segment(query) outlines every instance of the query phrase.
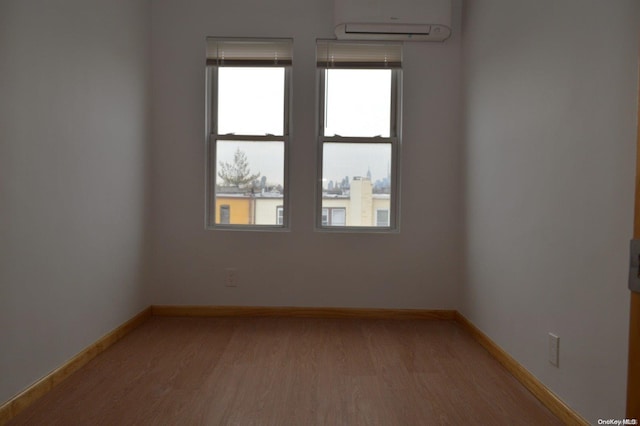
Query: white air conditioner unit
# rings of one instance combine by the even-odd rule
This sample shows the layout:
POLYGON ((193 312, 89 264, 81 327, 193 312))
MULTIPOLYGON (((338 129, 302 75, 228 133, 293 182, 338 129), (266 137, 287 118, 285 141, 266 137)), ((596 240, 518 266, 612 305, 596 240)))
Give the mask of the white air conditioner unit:
POLYGON ((445 41, 451 34, 451 0, 334 0, 334 16, 335 34, 338 39, 363 40, 434 41, 445 41))

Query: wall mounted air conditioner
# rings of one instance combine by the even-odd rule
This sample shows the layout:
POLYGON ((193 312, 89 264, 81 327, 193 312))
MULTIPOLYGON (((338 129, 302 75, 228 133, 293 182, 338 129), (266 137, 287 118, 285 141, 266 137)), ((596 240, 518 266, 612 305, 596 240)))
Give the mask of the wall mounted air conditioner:
POLYGON ((444 42, 451 34, 451 0, 334 0, 334 16, 335 34, 338 39, 365 40, 433 41, 444 42))

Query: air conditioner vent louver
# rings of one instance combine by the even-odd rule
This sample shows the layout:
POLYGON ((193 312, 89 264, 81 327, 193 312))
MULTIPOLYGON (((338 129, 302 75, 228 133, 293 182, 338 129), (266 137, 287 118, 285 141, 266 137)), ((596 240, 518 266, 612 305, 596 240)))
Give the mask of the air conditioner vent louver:
POLYGON ((412 34, 429 35, 431 27, 430 25, 404 24, 345 24, 345 33, 352 34, 382 34, 386 33, 391 34, 401 34, 408 35, 412 34))

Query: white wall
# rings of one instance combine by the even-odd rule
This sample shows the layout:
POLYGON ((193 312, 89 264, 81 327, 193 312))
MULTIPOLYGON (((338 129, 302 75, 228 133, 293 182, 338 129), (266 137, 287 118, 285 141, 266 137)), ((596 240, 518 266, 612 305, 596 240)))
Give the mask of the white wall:
MULTIPOLYGON (((315 132, 316 114, 315 38, 333 38, 332 2, 327 0, 244 0, 186 1, 156 0, 152 5, 153 124, 152 176, 153 264, 153 304, 275 305, 428 308, 456 308, 459 293, 461 252, 460 103, 459 89, 460 35, 459 22, 455 22, 454 37, 444 44, 406 44, 404 51, 404 124, 401 232, 395 235, 314 233, 315 132), (258 232, 208 231, 204 229, 204 60, 205 36, 290 37, 294 38, 293 111, 290 175, 291 203, 291 232, 258 232), (225 267, 238 268, 238 288, 223 286, 225 267)), ((460 2, 456 2, 456 17, 460 17, 460 2)))
POLYGON ((595 424, 598 418, 624 418, 629 296, 626 287, 627 249, 632 230, 639 5, 635 0, 603 1, 598 0, 542 1, 478 0, 466 2, 463 23, 466 116, 467 274, 462 312, 572 407, 595 424), (547 360, 547 332, 560 335, 560 368, 553 367, 547 360))
POLYGON ((0 403, 5 401, 150 304, 140 287, 144 234, 146 153, 148 100, 149 6, 146 1, 90 1, 86 0, 44 1, 2 0, 0 8, 0 403))

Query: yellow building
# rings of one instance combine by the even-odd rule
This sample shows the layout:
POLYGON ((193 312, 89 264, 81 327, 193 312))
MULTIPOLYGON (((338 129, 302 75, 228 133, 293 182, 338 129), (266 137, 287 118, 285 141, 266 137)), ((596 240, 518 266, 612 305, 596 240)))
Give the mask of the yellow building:
POLYGON ((215 224, 253 224, 253 219, 252 202, 251 198, 244 194, 222 194, 217 196, 216 197, 215 224))

